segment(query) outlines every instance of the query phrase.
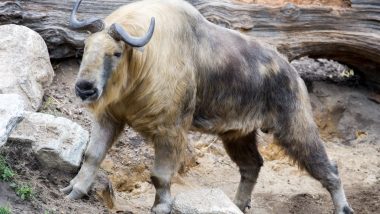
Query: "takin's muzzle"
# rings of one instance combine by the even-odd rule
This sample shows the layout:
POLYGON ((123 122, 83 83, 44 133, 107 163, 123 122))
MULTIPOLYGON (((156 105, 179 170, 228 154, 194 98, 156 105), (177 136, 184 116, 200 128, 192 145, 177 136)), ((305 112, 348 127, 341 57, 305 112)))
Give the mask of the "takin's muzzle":
POLYGON ((75 85, 75 91, 76 95, 82 99, 82 101, 93 101, 97 99, 99 95, 99 91, 98 90, 93 83, 83 80, 79 80, 75 85))

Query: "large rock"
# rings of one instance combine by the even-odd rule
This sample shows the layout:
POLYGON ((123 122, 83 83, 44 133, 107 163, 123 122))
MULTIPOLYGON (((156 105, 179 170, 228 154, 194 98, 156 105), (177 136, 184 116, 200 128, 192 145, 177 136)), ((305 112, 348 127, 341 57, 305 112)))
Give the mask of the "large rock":
POLYGON ((26 27, 15 25, 2 25, 0 29, 0 94, 11 93, 21 94, 27 104, 28 110, 37 111, 41 105, 45 87, 51 84, 54 74, 54 72, 50 62, 46 44, 40 35, 34 31, 26 27))
POLYGON ((9 138, 9 143, 21 143, 31 147, 36 156, 43 166, 51 168, 55 168, 67 171, 75 171, 80 165, 84 151, 87 145, 89 138, 89 133, 79 125, 65 118, 39 113, 27 112, 23 121, 18 125, 9 138))
POLYGON ((23 113, 25 108, 25 104, 22 97, 16 94, 0 94, 0 147, 4 145, 7 141, 8 137, 13 129, 23 118, 23 113))
POLYGON ((336 138, 340 141, 347 144, 362 143, 380 143, 380 138, 379 132, 380 130, 380 97, 377 93, 372 93, 363 89, 353 88, 320 82, 314 82, 310 96, 315 118, 323 136, 328 139, 332 139, 336 138))
POLYGON ((172 214, 242 214, 238 207, 224 194, 224 192, 218 189, 196 189, 198 190, 193 190, 181 193, 176 196, 173 203, 172 214))

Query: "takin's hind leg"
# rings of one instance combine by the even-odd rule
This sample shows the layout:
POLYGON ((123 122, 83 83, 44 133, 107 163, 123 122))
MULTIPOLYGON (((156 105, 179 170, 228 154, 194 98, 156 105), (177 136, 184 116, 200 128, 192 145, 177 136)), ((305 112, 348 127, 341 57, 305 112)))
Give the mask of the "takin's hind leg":
POLYGON ((330 161, 326 153, 322 140, 321 140, 316 126, 313 121, 306 121, 308 120, 298 121, 296 116, 289 125, 281 131, 273 134, 278 142, 285 150, 289 156, 299 164, 300 168, 305 169, 308 173, 322 184, 329 192, 333 201, 335 209, 335 214, 352 214, 353 212, 348 203, 344 191, 343 186, 340 179, 337 166, 330 161))
POLYGON ((172 200, 170 190, 172 176, 177 172, 182 161, 183 153, 187 144, 187 140, 186 135, 184 131, 178 131, 174 134, 157 136, 152 139, 154 144, 155 156, 154 166, 151 175, 151 179, 154 186, 156 190, 155 200, 152 209, 152 213, 157 214, 167 214, 171 212, 172 200))
POLYGON ((258 176, 261 168, 263 164, 263 160, 257 148, 257 135, 256 130, 246 136, 238 137, 231 134, 224 134, 220 136, 222 139, 225 148, 228 154, 232 160, 236 163, 239 168, 241 179, 235 196, 234 203, 244 212, 246 208, 250 208, 251 199, 251 195, 258 176))

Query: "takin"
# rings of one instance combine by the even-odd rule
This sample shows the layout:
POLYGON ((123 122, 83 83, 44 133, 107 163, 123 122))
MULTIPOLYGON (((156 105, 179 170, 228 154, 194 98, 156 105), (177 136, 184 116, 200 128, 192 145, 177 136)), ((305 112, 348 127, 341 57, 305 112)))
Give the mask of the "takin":
POLYGON ((242 211, 250 207, 251 197, 263 160, 257 148, 257 133, 259 129, 266 130, 273 134, 276 141, 298 165, 321 183, 331 194, 336 214, 349 214, 353 212, 347 201, 337 167, 328 157, 313 118, 307 90, 303 81, 287 60, 272 47, 235 31, 218 26, 207 21, 193 6, 182 0, 142 0, 119 8, 103 20, 94 18, 81 21, 77 20, 76 15, 81 0, 76 1, 70 19, 70 26, 74 29, 89 31, 93 33, 86 39, 84 53, 74 91, 94 116, 90 142, 84 156, 82 167, 77 175, 63 191, 71 199, 78 199, 88 192, 98 169, 108 150, 127 124, 153 144, 155 152, 154 166, 151 173, 151 179, 156 191, 155 201, 152 208, 152 213, 170 213, 172 201, 170 190, 172 176, 176 173, 183 158, 187 142, 187 133, 192 130, 219 136, 229 156, 238 166, 241 177, 234 202, 242 211))

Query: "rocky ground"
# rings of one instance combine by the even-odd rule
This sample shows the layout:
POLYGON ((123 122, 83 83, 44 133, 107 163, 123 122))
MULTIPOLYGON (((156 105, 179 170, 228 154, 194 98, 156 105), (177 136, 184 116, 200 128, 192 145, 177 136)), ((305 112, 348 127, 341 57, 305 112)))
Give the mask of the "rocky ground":
MULTIPOLYGON (((137 133, 127 128, 108 154, 102 165, 102 174, 106 175, 97 181, 107 178, 111 181, 116 195, 115 206, 110 210, 105 206, 107 197, 96 189, 83 199, 75 201, 67 201, 58 189, 64 187, 74 175, 58 170, 41 169, 34 156, 18 146, 7 147, 3 152, 18 175, 17 178, 20 182, 31 183, 36 193, 31 201, 20 201, 8 183, 0 183, 0 203, 9 202, 15 213, 105 213, 118 211, 122 213, 148 213, 154 199, 154 189, 149 180, 149 170, 153 161, 153 150, 137 133)), ((375 213, 380 211, 380 126, 380 115, 379 94, 359 86, 350 87, 318 82, 314 82, 310 87, 313 109, 330 157, 337 161, 349 201, 357 213, 375 213)), ((260 150, 264 157, 265 163, 253 194, 252 208, 246 213, 332 213, 332 205, 328 193, 315 181, 305 173, 298 170, 283 154, 279 148, 270 143, 270 136, 262 135, 260 150)), ((191 143, 187 167, 173 180, 173 195, 189 190, 207 188, 220 188, 232 199, 239 181, 238 169, 229 159, 217 138, 192 132, 189 136, 191 143)), ((42 112, 71 119, 89 130, 91 120, 89 115, 78 103, 73 92, 73 86, 79 63, 75 60, 54 63, 55 77, 52 84, 46 92, 41 110, 42 112)))

